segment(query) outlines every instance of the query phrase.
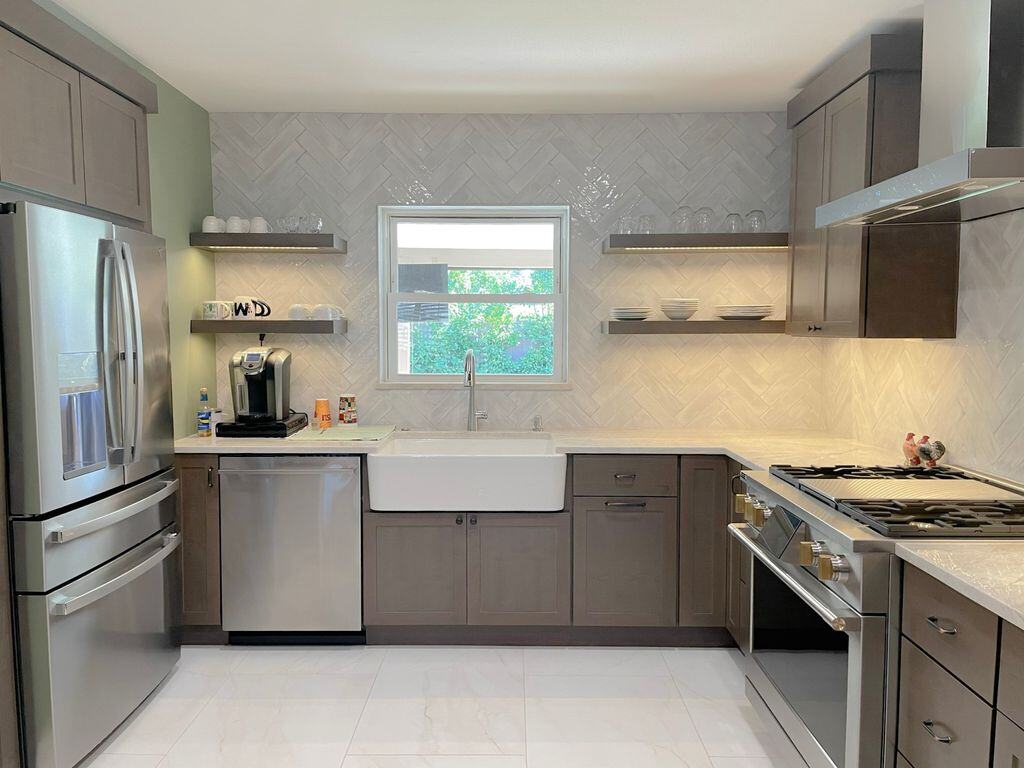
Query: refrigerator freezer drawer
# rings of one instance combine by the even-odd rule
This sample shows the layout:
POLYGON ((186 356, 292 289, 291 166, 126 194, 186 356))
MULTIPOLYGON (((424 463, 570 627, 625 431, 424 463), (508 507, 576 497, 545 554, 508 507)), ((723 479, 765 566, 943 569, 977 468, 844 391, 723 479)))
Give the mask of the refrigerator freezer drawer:
POLYGON ((228 631, 268 632, 273 631, 358 631, 362 629, 361 603, 360 475, 358 458, 320 457, 256 457, 222 459, 220 473, 223 628, 228 631))
POLYGON ((19 592, 47 592, 126 551, 175 521, 178 483, 174 470, 169 470, 157 476, 117 493, 59 515, 43 519, 14 519, 13 524, 15 590, 19 592))
POLYGON ((71 768, 92 750, 126 718, 149 695, 174 666, 180 654, 171 637, 174 612, 175 552, 181 541, 176 526, 170 526, 121 557, 48 595, 18 595, 21 667, 24 694, 25 742, 29 765, 39 768, 71 768))

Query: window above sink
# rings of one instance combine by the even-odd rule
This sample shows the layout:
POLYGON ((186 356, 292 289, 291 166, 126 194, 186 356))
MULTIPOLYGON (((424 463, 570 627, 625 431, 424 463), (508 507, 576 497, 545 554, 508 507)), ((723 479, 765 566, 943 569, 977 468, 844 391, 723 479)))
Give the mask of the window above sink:
POLYGON ((479 382, 508 388, 565 384, 567 380, 567 277, 569 210, 567 206, 384 206, 379 209, 380 244, 381 382, 385 385, 435 387, 461 384, 465 350, 474 349, 479 382))

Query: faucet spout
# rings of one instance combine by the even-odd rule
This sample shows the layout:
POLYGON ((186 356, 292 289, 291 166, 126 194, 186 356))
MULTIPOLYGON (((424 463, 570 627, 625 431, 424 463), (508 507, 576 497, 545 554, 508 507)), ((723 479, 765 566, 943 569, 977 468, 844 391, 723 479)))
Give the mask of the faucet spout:
POLYGON ((488 415, 486 411, 478 411, 476 407, 476 384, 475 357, 472 349, 467 349, 464 359, 464 373, 463 386, 469 389, 469 396, 467 422, 467 431, 479 431, 479 420, 483 419, 487 419, 488 415))

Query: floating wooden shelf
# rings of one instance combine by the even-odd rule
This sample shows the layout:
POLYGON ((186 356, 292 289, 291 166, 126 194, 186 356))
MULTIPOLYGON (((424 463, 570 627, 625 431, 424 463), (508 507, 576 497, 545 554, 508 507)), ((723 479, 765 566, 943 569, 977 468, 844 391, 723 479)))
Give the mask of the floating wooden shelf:
POLYGON ((190 233, 190 246, 213 252, 241 253, 246 252, 285 252, 331 254, 338 255, 347 253, 347 241, 334 234, 325 233, 190 233))
POLYGON ((655 334, 783 334, 787 323, 783 320, 652 320, 634 321, 608 320, 602 322, 602 332, 609 335, 630 334, 650 335, 655 334))
POLYGON ((720 252, 744 252, 748 253, 784 251, 788 249, 789 235, 785 232, 766 232, 764 233, 706 233, 662 234, 613 234, 608 236, 604 242, 602 252, 606 254, 720 252))
POLYGON ((330 320, 317 319, 303 320, 284 319, 280 320, 207 320, 195 319, 191 320, 191 333, 254 333, 259 334, 280 333, 303 334, 346 334, 348 329, 348 320, 344 318, 330 320))

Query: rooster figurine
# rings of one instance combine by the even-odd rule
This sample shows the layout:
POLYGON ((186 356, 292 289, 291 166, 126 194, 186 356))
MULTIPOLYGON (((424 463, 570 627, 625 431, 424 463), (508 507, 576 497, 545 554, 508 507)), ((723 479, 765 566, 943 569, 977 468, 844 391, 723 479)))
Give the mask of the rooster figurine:
POLYGON ((906 466, 919 466, 922 460, 918 454, 918 447, 915 441, 915 433, 908 431, 902 445, 902 449, 905 459, 906 466))
POLYGON ((923 462, 928 468, 932 468, 936 467, 939 460, 945 455, 946 451, 944 444, 940 441, 931 441, 929 435, 924 435, 917 443, 916 450, 919 461, 923 462))

